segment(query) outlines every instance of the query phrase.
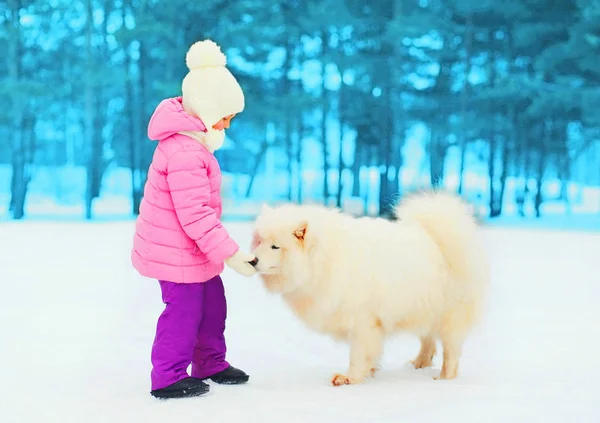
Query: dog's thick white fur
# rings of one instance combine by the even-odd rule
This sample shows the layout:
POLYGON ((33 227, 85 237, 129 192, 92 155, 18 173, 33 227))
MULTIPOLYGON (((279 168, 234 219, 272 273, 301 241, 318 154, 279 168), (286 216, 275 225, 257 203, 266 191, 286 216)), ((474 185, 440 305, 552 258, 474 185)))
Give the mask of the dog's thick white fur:
POLYGON ((428 192, 410 195, 396 207, 397 222, 377 218, 355 218, 333 209, 311 205, 285 205, 275 208, 264 206, 256 221, 252 249, 258 260, 256 268, 267 289, 279 293, 299 318, 312 329, 350 343, 350 363, 346 374, 333 375, 333 385, 360 383, 377 369, 385 337, 399 331, 409 331, 420 337, 421 347, 417 356, 412 362, 417 369, 431 366, 438 339, 443 347, 443 366, 437 379, 451 379, 456 377, 463 343, 480 317, 489 276, 486 253, 478 232, 478 227, 468 205, 455 195, 441 192, 428 192))

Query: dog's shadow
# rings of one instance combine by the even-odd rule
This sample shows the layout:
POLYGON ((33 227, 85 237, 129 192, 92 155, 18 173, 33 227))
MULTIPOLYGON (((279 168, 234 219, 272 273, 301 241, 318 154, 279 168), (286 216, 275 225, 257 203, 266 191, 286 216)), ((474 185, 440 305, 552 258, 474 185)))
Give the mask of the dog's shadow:
MULTIPOLYGON (((268 386, 268 390, 300 390, 313 389, 317 386, 326 387, 331 385, 331 380, 333 375, 338 372, 344 372, 345 368, 335 368, 320 366, 309 368, 286 368, 285 372, 279 371, 273 374, 263 374, 260 379, 253 382, 263 386, 268 386)), ((439 375, 440 369, 435 364, 431 367, 420 369, 415 369, 412 362, 408 361, 400 366, 386 365, 380 367, 378 371, 371 377, 366 378, 364 382, 358 386, 378 384, 392 384, 396 385, 405 383, 412 384, 426 384, 435 382, 433 378, 439 375)))
POLYGON ((375 380, 384 382, 397 383, 405 381, 413 383, 416 382, 433 382, 435 377, 439 375, 441 369, 434 363, 431 367, 416 369, 410 361, 406 361, 405 363, 399 366, 387 365, 382 366, 370 380, 375 381, 375 380))

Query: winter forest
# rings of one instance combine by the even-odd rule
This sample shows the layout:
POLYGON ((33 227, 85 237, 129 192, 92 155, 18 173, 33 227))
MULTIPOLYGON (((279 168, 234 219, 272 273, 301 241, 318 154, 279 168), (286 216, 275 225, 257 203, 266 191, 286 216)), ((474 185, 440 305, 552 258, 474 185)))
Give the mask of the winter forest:
POLYGON ((211 37, 227 53, 229 67, 245 90, 246 110, 232 121, 224 147, 216 153, 223 170, 224 214, 230 218, 250 218, 262 203, 297 202, 335 205, 358 215, 386 215, 395 201, 405 193, 435 185, 456 191, 472 202, 481 218, 525 220, 555 216, 598 221, 600 210, 600 0, 380 0, 368 2, 353 0, 246 0, 234 1, 212 0, 0 0, 0 96, 4 105, 0 114, 0 206, 1 219, 79 219, 132 218, 138 211, 149 162, 156 144, 146 136, 148 119, 161 99, 180 95, 187 48, 195 41, 211 37))

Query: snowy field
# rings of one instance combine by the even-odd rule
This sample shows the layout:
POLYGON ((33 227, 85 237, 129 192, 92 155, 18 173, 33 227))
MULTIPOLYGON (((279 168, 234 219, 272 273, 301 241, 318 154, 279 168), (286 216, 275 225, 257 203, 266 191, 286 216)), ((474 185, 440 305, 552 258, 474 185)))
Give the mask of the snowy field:
MULTIPOLYGON (((347 347, 305 329, 277 297, 267 294, 257 278, 243 279, 226 270, 225 278, 229 308, 227 333, 230 362, 251 374, 251 382, 244 386, 213 386, 208 396, 163 402, 149 396, 149 356, 156 320, 162 308, 157 282, 139 277, 130 266, 129 255, 133 223, 77 223, 13 222, 0 224, 0 251, 2 275, 2 304, 0 311, 0 423, 172 422, 333 422, 512 422, 600 422, 600 370, 600 233, 491 228, 485 231, 493 263, 493 285, 487 319, 465 346, 459 378, 451 381, 433 381, 442 361, 437 356, 433 369, 413 370, 408 363, 418 352, 418 341, 411 336, 399 336, 387 343, 381 373, 363 385, 334 388, 328 384, 332 373, 345 370, 348 358, 347 347)), ((241 245, 250 245, 250 225, 230 222, 227 226, 241 245)))

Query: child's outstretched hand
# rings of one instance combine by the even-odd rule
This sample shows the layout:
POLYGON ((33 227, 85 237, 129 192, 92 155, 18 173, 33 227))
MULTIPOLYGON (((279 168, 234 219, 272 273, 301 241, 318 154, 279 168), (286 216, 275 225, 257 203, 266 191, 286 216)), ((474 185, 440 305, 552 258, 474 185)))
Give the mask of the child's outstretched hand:
POLYGON ((255 256, 252 254, 245 253, 239 250, 229 258, 225 260, 225 264, 231 268, 239 274, 243 276, 249 277, 255 274, 257 269, 253 266, 250 262, 255 260, 255 256))

